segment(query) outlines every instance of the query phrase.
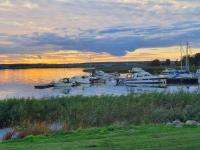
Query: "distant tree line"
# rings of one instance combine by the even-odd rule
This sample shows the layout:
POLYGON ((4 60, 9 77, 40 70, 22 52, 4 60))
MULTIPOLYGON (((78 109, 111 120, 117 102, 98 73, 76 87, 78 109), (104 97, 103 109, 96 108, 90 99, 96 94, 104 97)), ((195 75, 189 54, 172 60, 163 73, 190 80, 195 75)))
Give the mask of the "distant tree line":
MULTIPOLYGON (((190 65, 195 66, 200 66, 200 53, 196 53, 196 54, 188 56, 189 61, 190 65)), ((172 64, 172 63, 170 59, 166 59, 165 61, 161 61, 158 59, 153 60, 150 64, 152 66, 158 67, 159 66, 171 66, 172 64)), ((180 66, 182 61, 182 64, 183 65, 187 64, 186 63, 186 56, 183 56, 182 60, 181 58, 181 61, 177 61, 174 62, 173 65, 180 66)))
POLYGON ((170 66, 171 64, 171 60, 169 59, 167 59, 163 62, 162 62, 158 59, 153 60, 150 64, 152 66, 170 66))
MULTIPOLYGON (((200 53, 197 53, 188 57, 190 65, 196 66, 200 66, 200 53)), ((181 60, 183 63, 184 65, 186 61, 186 56, 184 56, 181 60)))

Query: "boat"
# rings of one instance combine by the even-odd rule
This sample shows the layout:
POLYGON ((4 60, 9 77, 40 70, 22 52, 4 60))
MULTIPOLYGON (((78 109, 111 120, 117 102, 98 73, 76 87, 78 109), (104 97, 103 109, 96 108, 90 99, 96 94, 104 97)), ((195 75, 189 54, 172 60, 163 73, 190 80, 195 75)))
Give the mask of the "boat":
POLYGON ((34 86, 35 89, 44 89, 54 87, 54 83, 49 83, 47 84, 43 84, 34 86))
POLYGON ((166 77, 167 79, 167 84, 197 84, 199 83, 198 79, 194 73, 193 75, 190 71, 189 60, 189 49, 190 47, 188 42, 187 41, 186 51, 185 49, 186 53, 186 60, 185 64, 186 64, 184 68, 183 67, 182 56, 183 58, 182 52, 183 54, 183 49, 182 44, 180 48, 181 54, 181 69, 177 70, 173 69, 168 69, 164 70, 161 74, 162 77, 166 77))
POLYGON ((90 80, 91 84, 103 84, 101 83, 105 84, 106 83, 106 79, 99 77, 90 77, 90 80))
POLYGON ((161 76, 163 77, 170 78, 194 78, 195 76, 191 73, 189 73, 191 72, 185 69, 178 70, 172 69, 165 69, 165 70, 161 72, 161 76))
POLYGON ((200 78, 200 69, 197 69, 196 74, 197 77, 200 78))
POLYGON ((91 75, 93 77, 101 78, 106 80, 110 79, 114 79, 119 77, 120 75, 120 74, 116 72, 112 73, 105 73, 104 71, 98 70, 94 70, 91 75))
POLYGON ((160 76, 162 77, 169 78, 173 78, 177 76, 177 70, 168 68, 162 71, 160 76))
POLYGON ((190 73, 191 72, 185 69, 178 70, 172 69, 167 69, 163 71, 160 76, 163 77, 167 78, 167 84, 198 84, 198 79, 194 74, 190 73))
POLYGON ((182 70, 178 70, 178 78, 194 78, 194 76, 191 72, 190 74, 190 71, 185 69, 180 69, 182 70))
POLYGON ((142 85, 146 85, 153 86, 151 85, 160 86, 166 86, 166 78, 158 76, 155 76, 151 74, 148 72, 147 72, 140 68, 132 68, 132 70, 130 70, 128 75, 127 76, 124 80, 125 81, 123 81, 125 85, 129 86, 142 85))
POLYGON ((74 84, 76 81, 76 83, 83 84, 90 84, 91 83, 90 78, 90 76, 74 76, 76 77, 72 77, 71 80, 73 80, 74 84))
POLYGON ((54 82, 53 85, 55 87, 72 87, 80 85, 78 84, 80 83, 76 82, 73 80, 69 78, 64 78, 58 81, 59 82, 54 82))

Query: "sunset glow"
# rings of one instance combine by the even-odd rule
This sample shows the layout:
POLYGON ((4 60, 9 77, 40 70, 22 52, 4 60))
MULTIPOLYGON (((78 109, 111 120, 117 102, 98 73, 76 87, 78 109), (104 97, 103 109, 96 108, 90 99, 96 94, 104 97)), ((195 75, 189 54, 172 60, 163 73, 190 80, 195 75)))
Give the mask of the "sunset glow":
MULTIPOLYGON (((33 64, 43 63, 48 64, 66 64, 75 63, 96 62, 114 62, 135 61, 150 61, 154 59, 166 60, 167 59, 176 60, 180 60, 181 55, 180 51, 180 47, 167 47, 163 48, 147 48, 135 49, 137 50, 131 52, 129 51, 128 50, 124 56, 115 56, 108 53, 104 53, 84 52, 72 50, 63 50, 55 52, 49 52, 38 55, 36 54, 26 54, 20 55, 22 54, 16 55, 18 54, 12 55, 14 54, 6 55, 0 55, 2 65, 3 64, 33 64)), ((200 49, 193 49, 191 55, 194 53, 200 52, 200 49)))
POLYGON ((188 40, 192 48, 192 53, 200 52, 200 6, 200 2, 195 0, 186 0, 182 1, 176 0, 165 1, 161 0, 78 0, 23 0, 0 0, 0 64, 31 63, 43 63, 52 64, 73 63, 115 61, 146 61, 158 58, 162 60, 168 59, 175 60, 180 59, 179 43, 185 44, 188 40))

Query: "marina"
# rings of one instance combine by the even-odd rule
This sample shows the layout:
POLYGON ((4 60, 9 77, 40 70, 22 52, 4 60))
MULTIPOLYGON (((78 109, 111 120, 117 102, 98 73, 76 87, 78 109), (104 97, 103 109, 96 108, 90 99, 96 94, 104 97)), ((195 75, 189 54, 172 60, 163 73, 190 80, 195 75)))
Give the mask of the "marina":
POLYGON ((71 78, 66 78, 66 77, 57 81, 52 81, 52 82, 40 85, 36 85, 35 88, 39 89, 54 87, 75 87, 79 86, 83 84, 87 84, 91 85, 96 84, 105 84, 109 81, 114 80, 117 86, 121 85, 126 86, 138 86, 162 87, 166 87, 170 85, 176 85, 174 86, 185 85, 199 85, 200 83, 200 69, 196 69, 196 73, 192 73, 190 70, 190 58, 189 51, 191 51, 190 47, 189 42, 186 42, 185 50, 181 44, 180 47, 180 54, 181 52, 180 65, 181 65, 179 69, 167 68, 164 70, 159 74, 152 74, 138 67, 132 67, 132 69, 131 70, 127 70, 127 73, 123 77, 117 72, 107 73, 101 70, 99 70, 94 67, 90 69, 85 69, 89 71, 87 75, 82 76, 78 75, 79 76, 74 76, 71 78), (184 60, 185 58, 185 66, 183 66, 184 62, 183 57, 183 53, 185 53, 184 60))
POLYGON ((0 84, 0 95, 1 99, 14 98, 22 98, 22 97, 26 98, 31 97, 38 98, 47 97, 68 96, 72 96, 81 95, 85 96, 106 95, 126 95, 132 93, 157 92, 169 92, 171 93, 183 91, 188 92, 200 92, 199 84, 163 84, 162 85, 156 84, 130 84, 132 85, 117 84, 117 81, 126 79, 126 74, 121 74, 118 78, 114 77, 113 79, 107 79, 106 82, 102 82, 98 81, 98 83, 93 83, 89 82, 88 78, 90 74, 83 71, 85 68, 70 68, 66 69, 30 69, 8 70, 0 70, 0 75, 1 79, 0 84), (57 82, 64 81, 61 79, 75 79, 80 82, 81 80, 81 84, 79 84, 72 86, 72 84, 64 84, 57 86, 52 85, 57 82), (50 85, 46 84, 50 82, 50 85), (39 87, 34 87, 37 85, 39 87), (82 77, 84 77, 82 81, 82 77))
POLYGON ((87 84, 89 85, 100 84, 106 84, 111 81, 117 86, 121 85, 126 86, 140 86, 161 87, 166 87, 170 85, 174 85, 178 86, 179 85, 199 85, 199 78, 189 73, 190 72, 178 71, 174 70, 173 74, 169 71, 167 75, 166 71, 167 73, 166 69, 161 75, 153 75, 148 72, 147 72, 140 68, 131 68, 133 69, 128 71, 130 72, 124 75, 126 76, 123 77, 118 74, 115 73, 111 74, 106 73, 102 71, 97 71, 102 73, 101 74, 101 75, 93 73, 83 76, 75 76, 71 78, 63 78, 56 82, 54 81, 46 84, 33 86, 37 89, 41 89, 55 87, 75 87, 87 84))

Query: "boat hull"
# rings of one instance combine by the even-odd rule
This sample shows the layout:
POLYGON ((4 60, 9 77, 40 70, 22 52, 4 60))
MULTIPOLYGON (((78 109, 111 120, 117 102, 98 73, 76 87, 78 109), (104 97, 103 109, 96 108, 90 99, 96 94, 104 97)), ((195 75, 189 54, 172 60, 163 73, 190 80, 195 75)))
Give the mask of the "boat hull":
POLYGON ((38 85, 34 86, 35 89, 44 89, 54 87, 54 84, 50 84, 52 83, 48 84, 38 85))
POLYGON ((105 83, 106 83, 106 80, 101 78, 91 78, 90 80, 91 84, 105 83))
POLYGON ((192 85, 199 84, 199 79, 197 78, 171 78, 167 79, 167 84, 188 84, 192 85))

